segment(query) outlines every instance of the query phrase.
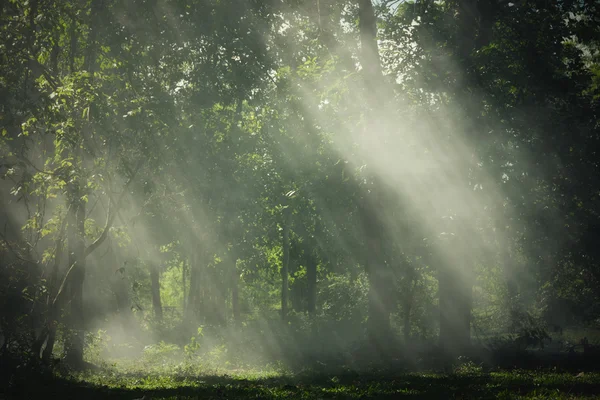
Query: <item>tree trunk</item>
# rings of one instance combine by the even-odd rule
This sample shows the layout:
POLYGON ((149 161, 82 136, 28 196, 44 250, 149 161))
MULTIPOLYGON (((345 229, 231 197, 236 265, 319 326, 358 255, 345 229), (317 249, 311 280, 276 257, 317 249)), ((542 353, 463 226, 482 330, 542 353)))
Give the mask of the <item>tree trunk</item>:
POLYGON ((68 277, 68 290, 70 301, 70 314, 69 319, 71 331, 67 336, 67 341, 65 346, 67 363, 75 367, 79 367, 83 365, 83 354, 85 337, 84 309, 83 308, 83 287, 85 276, 85 203, 81 198, 81 193, 77 187, 73 193, 74 198, 69 212, 72 214, 71 219, 69 239, 69 264, 72 269, 68 277))
POLYGON ((151 286, 152 300, 154 315, 157 321, 161 322, 163 317, 162 305, 161 302, 160 287, 159 272, 157 266, 154 262, 150 262, 149 266, 150 270, 151 286))
MULTIPOLYGON (((53 268, 50 285, 51 291, 47 301, 48 312, 47 329, 47 338, 45 347, 42 354, 42 359, 45 363, 49 362, 52 356, 56 337, 56 331, 58 324, 60 305, 62 302, 53 303, 58 291, 58 273, 59 267, 62 262, 63 247, 64 241, 62 234, 61 234, 56 245, 55 260, 54 268, 53 268)), ((45 340, 42 336, 41 341, 45 340)))
POLYGON ((406 301, 406 302, 403 308, 404 308, 403 325, 403 332, 404 340, 406 344, 410 342, 411 336, 411 317, 412 305, 412 301, 406 301))
MULTIPOLYGON (((407 260, 406 264, 407 278, 406 293, 404 293, 402 306, 404 315, 403 316, 403 334, 405 343, 409 343, 411 338, 411 315, 415 299, 415 295, 418 282, 417 275, 414 264, 410 266, 410 262, 407 260)), ((416 262, 416 260, 412 262, 416 262)))
POLYGON ((34 344, 32 353, 38 358, 45 341, 47 345, 42 355, 42 361, 49 361, 51 355, 52 355, 55 338, 55 332, 57 324, 59 306, 53 302, 58 293, 59 288, 58 283, 58 277, 64 251, 65 231, 69 219, 67 214, 63 219, 55 245, 55 258, 49 281, 49 290, 46 301, 46 311, 47 313, 46 326, 36 340, 34 344))
POLYGON ((473 273, 468 254, 463 257, 456 257, 463 260, 465 266, 461 272, 450 264, 458 262, 454 259, 449 261, 445 259, 451 250, 456 252, 455 248, 439 254, 438 284, 440 323, 440 331, 439 336, 440 346, 447 355, 454 356, 464 354, 470 349, 471 339, 470 331, 471 327, 472 291, 473 284, 472 279, 473 273))
POLYGON ((411 336, 411 315, 413 302, 414 290, 412 290, 405 293, 404 300, 402 308, 403 308, 403 333, 405 344, 409 343, 411 336))
POLYGON ((316 310, 317 290, 317 261, 315 257, 311 255, 306 257, 307 263, 306 267, 307 269, 307 310, 310 315, 314 314, 316 310))
POLYGON ((239 293, 239 275, 237 271, 236 261, 232 262, 231 291, 232 314, 235 325, 240 322, 240 316, 239 293))
MULTIPOLYGON (((103 235, 97 243, 92 243, 93 249, 86 249, 85 244, 85 202, 82 198, 84 194, 85 180, 80 176, 74 184, 71 201, 72 212, 76 214, 76 228, 72 226, 72 234, 69 239, 69 264, 72 268, 68 289, 71 303, 70 316, 72 331, 66 344, 66 359, 69 364, 76 367, 84 366, 83 355, 85 343, 85 330, 83 300, 83 285, 85 278, 85 257, 105 239, 106 235, 103 235)), ((91 5, 91 18, 89 26, 90 30, 88 42, 88 49, 85 55, 85 64, 90 74, 90 79, 93 83, 96 64, 97 33, 96 22, 104 5, 102 0, 92 0, 91 5)), ((87 121, 82 122, 82 139, 85 143, 86 136, 91 136, 92 132, 91 117, 94 104, 90 102, 88 107, 87 121)), ((84 158, 80 151, 83 147, 79 146, 73 150, 81 158, 80 162, 83 166, 84 158)))
POLYGON ((390 283, 390 279, 384 257, 382 245, 382 228, 381 223, 377 217, 376 212, 380 207, 375 205, 379 202, 375 197, 377 193, 373 190, 364 201, 362 213, 364 218, 363 223, 367 245, 366 271, 369 279, 368 308, 369 321, 367 326, 369 339, 374 348, 382 355, 386 353, 385 347, 390 344, 391 338, 390 312, 389 301, 391 294, 389 291, 390 283))
POLYGON ((188 295, 186 306, 184 311, 185 319, 189 322, 196 318, 195 312, 196 300, 199 295, 198 274, 197 257, 195 253, 196 252, 192 252, 189 258, 190 279, 188 295))
POLYGON ((509 313, 509 328, 512 332, 519 325, 519 314, 520 308, 517 302, 518 289, 508 238, 509 233, 508 221, 505 220, 504 213, 502 215, 496 222, 496 239, 498 247, 498 251, 503 271, 507 289, 509 313))
POLYGON ((371 0, 359 0, 359 24, 361 47, 361 53, 360 58, 361 64, 364 70, 364 77, 367 81, 367 88, 371 89, 372 95, 376 95, 377 88, 382 86, 382 73, 379 52, 377 44, 377 22, 373 6, 371 0))
POLYGON ((186 289, 187 284, 186 263, 185 261, 183 264, 182 262, 182 290, 183 294, 182 299, 182 309, 185 316, 186 304, 186 293, 187 287, 186 289))
MULTIPOLYGON (((364 234, 367 242, 367 249, 366 268, 369 279, 368 311, 369 315, 368 333, 371 343, 381 357, 388 353, 385 349, 391 342, 390 308, 388 302, 390 297, 389 286, 391 280, 385 261, 383 246, 383 222, 377 212, 382 209, 382 188, 375 171, 370 171, 368 180, 369 188, 365 191, 360 210, 364 234)), ((376 18, 371 0, 359 0, 359 24, 361 47, 360 61, 363 68, 363 74, 367 99, 365 114, 366 119, 373 119, 373 110, 381 105, 384 86, 377 40, 377 31, 376 18)), ((370 131, 365 127, 365 135, 370 131)))
POLYGON ((106 257, 106 264, 109 265, 114 272, 112 272, 111 285, 113 293, 115 297, 117 311, 122 331, 126 334, 130 333, 134 325, 135 319, 133 318, 132 307, 129 290, 129 282, 128 275, 129 271, 126 267, 126 264, 119 253, 118 247, 111 247, 109 253, 106 257))
MULTIPOLYGON (((443 247, 450 245, 454 247, 440 253, 450 255, 460 253, 459 257, 452 257, 451 261, 439 259, 440 340, 440 344, 445 351, 452 354, 466 351, 470 346, 470 333, 474 266, 475 258, 472 250, 479 247, 473 243, 479 236, 473 227, 476 216, 472 215, 459 215, 456 224, 461 226, 460 234, 453 243, 446 243, 443 247)), ((477 93, 481 92, 477 71, 473 67, 472 53, 476 48, 487 44, 491 38, 494 9, 492 0, 460 0, 456 3, 457 21, 457 62, 462 70, 462 79, 458 80, 458 84, 450 88, 454 93, 458 104, 463 104, 465 114, 472 117, 465 122, 462 129, 475 135, 487 129, 474 117, 479 114, 481 101, 477 93)), ((464 166, 464 201, 469 202, 473 192, 468 183, 473 166, 473 160, 466 159, 464 166)))
POLYGON ((290 230, 291 210, 289 205, 284 211, 283 232, 283 259, 281 273, 282 278, 281 297, 281 317, 284 322, 287 318, 288 310, 288 300, 289 278, 290 240, 290 230))
POLYGON ((56 337, 56 326, 53 326, 49 331, 47 338, 46 345, 42 353, 42 361, 47 364, 49 363, 52 357, 54 345, 55 345, 56 337))

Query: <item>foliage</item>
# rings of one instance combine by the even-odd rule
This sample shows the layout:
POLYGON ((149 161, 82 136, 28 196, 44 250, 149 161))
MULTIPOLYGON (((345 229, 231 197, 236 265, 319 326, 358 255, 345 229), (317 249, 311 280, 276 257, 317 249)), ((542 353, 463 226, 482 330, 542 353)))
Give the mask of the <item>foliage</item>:
MULTIPOLYGON (((569 331, 569 344, 586 342, 600 328, 599 176, 600 92, 598 6, 578 1, 547 2, 482 0, 430 1, 182 1, 106 0, 46 2, 14 0, 0 4, 0 356, 13 374, 19 366, 53 365, 55 357, 80 368, 87 362, 108 367, 104 360, 120 353, 139 358, 146 368, 175 369, 189 376, 210 369, 273 365, 294 369, 385 364, 401 358, 417 362, 426 347, 446 361, 468 356, 479 341, 487 344, 495 355, 506 352, 507 360, 565 350, 557 332, 569 331)), ((252 384, 216 389, 269 397, 289 395, 346 397, 439 394, 445 386, 473 388, 482 395, 512 396, 514 387, 499 391, 500 375, 487 374, 475 358, 461 358, 454 375, 442 377, 442 384, 426 389, 433 377, 406 377, 414 387, 385 381, 286 387, 252 384)), ((550 396, 553 384, 514 374, 505 379, 527 386, 526 397, 550 396)), ((148 380, 143 387, 178 386, 177 379, 166 375, 161 383, 148 380)), ((579 384, 562 375, 560 387, 579 384)))

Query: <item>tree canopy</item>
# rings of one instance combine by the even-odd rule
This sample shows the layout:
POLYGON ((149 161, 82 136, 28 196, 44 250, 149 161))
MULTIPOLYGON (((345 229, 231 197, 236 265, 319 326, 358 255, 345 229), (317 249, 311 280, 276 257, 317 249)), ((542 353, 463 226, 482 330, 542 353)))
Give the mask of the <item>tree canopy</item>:
POLYGON ((434 344, 440 353, 454 357, 466 353, 477 343, 509 334, 511 347, 542 345, 550 332, 571 327, 600 329, 600 155, 600 6, 588 1, 490 0, 347 0, 98 0, 82 1, 10 0, 0 8, 0 358, 14 355, 47 363, 57 356, 80 368, 90 361, 90 349, 99 329, 137 352, 160 340, 195 350, 189 339, 234 346, 241 360, 283 360, 302 365, 329 356, 345 360, 415 358, 413 343, 434 344))

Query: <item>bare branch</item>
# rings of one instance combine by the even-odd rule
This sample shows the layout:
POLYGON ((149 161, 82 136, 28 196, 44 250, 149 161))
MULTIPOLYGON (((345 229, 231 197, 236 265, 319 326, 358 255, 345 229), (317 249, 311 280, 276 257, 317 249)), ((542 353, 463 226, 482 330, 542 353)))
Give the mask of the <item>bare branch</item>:
POLYGON ((112 204, 112 200, 109 204, 109 207, 107 215, 107 219, 103 231, 97 239, 89 246, 85 250, 84 255, 84 259, 101 245, 107 237, 109 231, 111 227, 119 209, 121 203, 127 191, 127 189, 133 181, 137 173, 142 166, 143 160, 140 161, 132 173, 130 178, 124 187, 116 203, 112 204))
POLYGON ((63 279, 59 289, 53 301, 52 300, 52 305, 58 304, 58 301, 62 293, 68 278, 71 272, 77 263, 78 262, 74 262, 69 268, 66 273, 63 279))

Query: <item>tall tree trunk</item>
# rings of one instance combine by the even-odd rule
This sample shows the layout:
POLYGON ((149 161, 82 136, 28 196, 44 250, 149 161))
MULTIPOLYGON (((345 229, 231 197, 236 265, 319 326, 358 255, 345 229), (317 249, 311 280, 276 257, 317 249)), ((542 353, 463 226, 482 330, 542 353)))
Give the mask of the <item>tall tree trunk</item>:
MULTIPOLYGON (((512 332, 517 327, 520 321, 518 320, 520 308, 517 302, 518 288, 513 263, 508 236, 510 234, 508 224, 508 222, 503 212, 502 215, 496 222, 496 239, 498 247, 498 251, 505 279, 508 297, 509 315, 509 327, 512 332)), ((500 210, 496 211, 500 213, 500 210)))
MULTIPOLYGON (((439 260, 440 344, 447 353, 465 352, 470 346, 470 334, 474 265, 475 259, 472 249, 478 247, 469 242, 477 239, 478 235, 473 227, 475 216, 459 214, 456 223, 461 227, 455 242, 451 244, 454 248, 449 248, 441 254, 455 254, 460 253, 460 257, 452 257, 451 266, 447 260, 439 260)), ((457 0, 457 41, 456 45, 457 61, 462 69, 462 77, 454 87, 450 88, 454 93, 458 104, 463 105, 465 114, 470 117, 465 121, 463 130, 475 134, 486 129, 475 116, 479 114, 481 101, 477 95, 481 90, 477 73, 473 65, 472 53, 476 48, 487 44, 491 38, 494 13, 494 0, 457 0)), ((473 166, 473 160, 463 160, 465 168, 464 201, 468 202, 473 192, 468 183, 473 166)))
POLYGON ((282 278, 281 295, 281 317, 284 322, 287 318, 288 308, 289 273, 290 249, 290 234, 291 212, 289 204, 288 207, 284 209, 283 234, 283 259, 281 273, 282 278))
POLYGON ((113 272, 111 272, 111 285, 113 293, 115 297, 117 311, 122 331, 126 334, 131 331, 135 320, 132 313, 132 304, 129 291, 129 282, 128 275, 129 271, 116 246, 111 246, 108 254, 105 258, 107 264, 113 272))
MULTIPOLYGON (((64 240, 63 226, 57 240, 54 264, 50 281, 50 286, 51 290, 47 300, 48 313, 47 324, 47 339, 41 338, 42 341, 46 340, 46 344, 42 354, 42 359, 45 363, 49 362, 52 356, 56 338, 56 331, 58 324, 60 306, 61 302, 55 305, 54 300, 59 290, 58 283, 58 274, 60 266, 62 263, 64 240)), ((63 224, 68 220, 66 215, 63 224)))
POLYGON ((384 257, 382 243, 382 224, 378 217, 376 210, 380 210, 381 206, 375 189, 370 192, 364 200, 362 213, 364 230, 367 243, 366 271, 369 279, 368 308, 369 321, 367 329, 371 345, 383 356, 386 352, 385 347, 391 343, 390 311, 389 300, 391 296, 390 290, 390 279, 384 257))
POLYGON ((307 310, 309 314, 313 315, 316 311, 317 289, 317 259, 311 253, 306 257, 307 279, 307 310))
POLYGON ((469 350, 471 343, 471 318, 473 278, 472 257, 468 252, 465 243, 460 240, 454 240, 442 246, 443 250, 438 256, 438 286, 440 321, 440 331, 439 335, 440 346, 447 355, 454 356, 464 354, 469 350), (456 254, 460 251, 460 256, 449 256, 456 254))
POLYGON ((58 284, 58 277, 64 251, 65 231, 69 219, 67 214, 63 219, 56 241, 54 254, 55 254, 54 262, 52 270, 50 274, 49 289, 46 300, 46 313, 47 311, 46 325, 39 336, 36 339, 33 345, 32 352, 36 358, 39 357, 40 352, 45 342, 47 344, 42 355, 42 361, 49 361, 51 355, 52 355, 55 338, 55 332, 57 324, 59 306, 53 302, 57 294, 59 289, 58 284))
MULTIPOLYGON (((85 259, 88 254, 100 245, 105 238, 108 230, 104 231, 102 236, 92 245, 93 249, 86 249, 85 244, 85 203, 82 199, 84 195, 85 181, 81 175, 74 184, 74 189, 72 201, 75 206, 73 212, 76 212, 76 228, 69 240, 70 252, 70 264, 72 268, 69 284, 69 296, 71 300, 71 308, 70 317, 73 330, 66 345, 66 359, 68 363, 76 367, 84 365, 83 354, 85 343, 85 330, 83 300, 83 286, 85 278, 85 259)), ((89 26, 90 30, 87 51, 85 55, 85 61, 87 69, 90 74, 90 79, 93 83, 96 65, 97 33, 97 20, 100 16, 100 11, 104 8, 103 0, 92 0, 89 26)), ((82 122, 82 139, 85 143, 86 138, 92 135, 91 117, 94 104, 90 102, 88 106, 87 121, 82 122)), ((80 146, 73 151, 80 157, 81 169, 84 164, 84 157, 80 146)))
MULTIPOLYGON (((305 311, 304 303, 305 297, 304 283, 301 279, 296 279, 290 287, 289 296, 289 303, 291 303, 291 307, 294 311, 299 312, 305 311)), ((288 273, 291 275, 295 274, 299 270, 302 263, 302 259, 298 256, 298 252, 295 247, 299 245, 295 242, 290 243, 290 260, 288 273)))
POLYGON ((187 297, 186 307, 184 311, 184 315, 186 316, 185 320, 189 322, 196 318, 195 312, 196 300, 199 295, 199 288, 198 279, 199 273, 197 263, 197 256, 194 250, 190 255, 188 263, 190 272, 188 298, 187 297))
MULTIPOLYGON (((371 170, 368 178, 369 188, 365 191, 360 210, 364 234, 367 242, 367 249, 366 268, 369 279, 369 304, 368 308, 369 316, 368 332, 371 343, 382 357, 387 353, 384 348, 392 342, 390 319, 389 292, 390 278, 385 261, 383 246, 384 235, 383 222, 379 213, 383 206, 382 198, 383 190, 375 171, 371 170)), ((373 120, 374 110, 379 108, 382 104, 382 98, 385 94, 379 52, 377 44, 377 33, 376 18, 371 0, 359 0, 359 23, 361 51, 360 58, 367 97, 365 116, 366 120, 373 120)), ((371 130, 365 127, 365 136, 371 130)))
POLYGON ((163 317, 162 303, 161 302, 160 288, 159 271, 157 266, 155 262, 150 262, 149 266, 150 270, 151 286, 152 300, 154 315, 157 321, 161 322, 163 317))
POLYGON ((410 342, 411 336, 411 317, 412 305, 412 301, 406 300, 403 309, 404 313, 403 318, 403 332, 404 340, 406 344, 410 342))
POLYGON ((69 237, 69 263, 71 270, 68 279, 68 289, 70 301, 70 306, 69 325, 71 329, 66 344, 66 359, 67 363, 78 368, 83 365, 83 356, 85 336, 85 328, 83 302, 83 286, 85 278, 85 203, 81 198, 81 193, 79 187, 76 187, 73 192, 74 199, 70 209, 72 223, 69 228, 70 232, 69 237))
POLYGON ((50 328, 48 334, 46 344, 42 353, 42 361, 47 364, 49 363, 52 357, 53 351, 56 340, 56 336, 57 322, 55 321, 50 322, 53 324, 50 328))
POLYGON ((239 293, 239 276, 236 265, 238 261, 234 261, 232 264, 231 287, 231 296, 232 312, 234 323, 237 324, 240 322, 240 316, 239 293))
POLYGON ((183 263, 182 264, 182 290, 183 294, 182 299, 182 307, 183 313, 185 316, 186 306, 186 302, 187 278, 186 267, 187 263, 185 262, 183 263))
POLYGON ((411 338, 411 315, 414 302, 415 290, 416 290, 417 282, 413 275, 412 281, 408 284, 412 287, 404 294, 404 299, 402 307, 403 309, 403 334, 405 343, 409 343, 411 338))

